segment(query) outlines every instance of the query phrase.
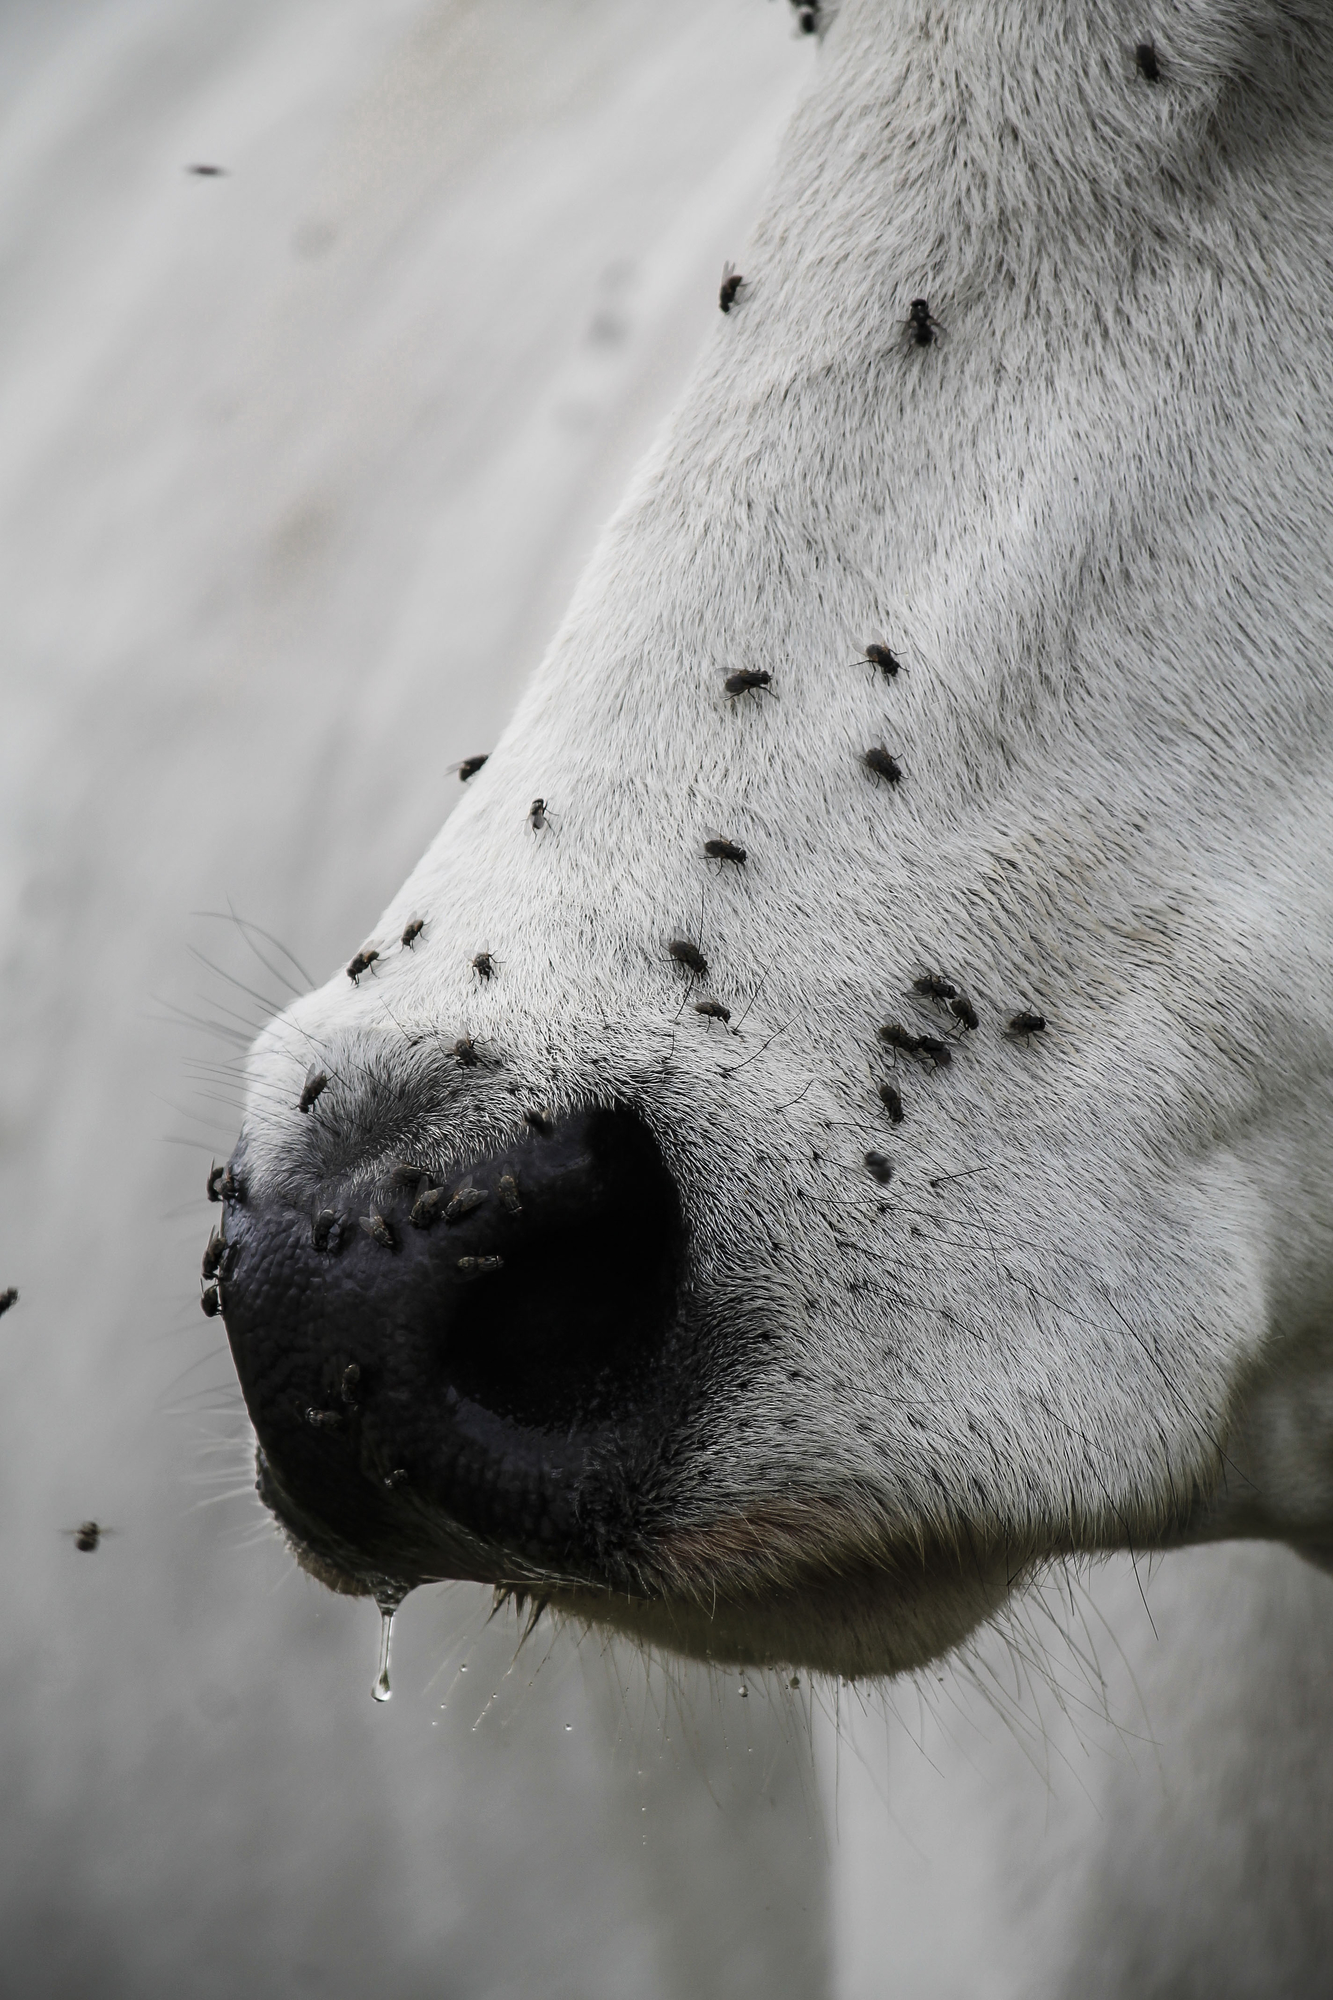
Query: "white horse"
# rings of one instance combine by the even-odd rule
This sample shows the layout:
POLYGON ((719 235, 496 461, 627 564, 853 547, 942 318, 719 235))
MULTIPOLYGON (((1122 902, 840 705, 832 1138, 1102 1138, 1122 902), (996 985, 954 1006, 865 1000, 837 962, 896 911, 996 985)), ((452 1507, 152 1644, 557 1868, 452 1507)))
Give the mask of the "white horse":
MULTIPOLYGON (((1036 0, 849 0, 819 12, 822 75, 789 132, 762 217, 693 382, 603 540, 518 713, 444 830, 348 966, 261 1036, 252 1059, 244 1135, 228 1175, 219 1294, 262 1448, 263 1487, 305 1565, 337 1588, 392 1597, 428 1576, 480 1576, 551 1607, 715 1660, 889 1676, 939 1658, 1054 1562, 1250 1536, 1328 1563, 1333 1525, 1330 719, 1333 397, 1312 349, 1333 308, 1333 16, 1254 0, 1180 0, 1154 15, 1036 0)), ((1221 1956, 1238 1992, 1315 1992, 1329 1918, 1317 1871, 1301 1894, 1256 1887, 1259 1908, 1287 1910, 1284 1955, 1221 1956)), ((1126 1948, 1082 1965, 1083 1990, 1174 1992, 1126 1948)), ((1328 1821, 1306 1802, 1286 1845, 1327 1860, 1328 1821)), ((1250 1771, 1255 1782, 1287 1722, 1255 1713, 1250 1771)), ((1315 1577, 1305 1630, 1328 1633, 1327 1587, 1315 1577)), ((1240 1933, 1214 1892, 1213 1934, 1240 1933)))

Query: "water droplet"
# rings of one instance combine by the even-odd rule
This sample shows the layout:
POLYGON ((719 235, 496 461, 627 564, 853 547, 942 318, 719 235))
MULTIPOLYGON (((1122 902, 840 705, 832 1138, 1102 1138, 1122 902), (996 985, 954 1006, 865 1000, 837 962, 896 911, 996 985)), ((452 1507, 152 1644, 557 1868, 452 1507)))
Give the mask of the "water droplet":
POLYGON ((377 1677, 372 1689, 373 1698, 381 1704, 391 1700, 390 1657, 393 1626, 396 1612, 408 1592, 409 1587, 384 1579, 373 1592, 381 1615, 381 1628, 377 1677))
POLYGON ((572 1733, 572 1725, 567 1722, 564 1726, 565 1733, 572 1733))
POLYGON ((377 1702, 383 1703, 391 1700, 390 1668, 390 1652, 394 1614, 394 1610, 386 1610, 381 1607, 382 1621, 377 1678, 371 1691, 377 1702))
POLYGON ((739 1698, 748 1698, 748 1689, 744 1682, 739 1685, 738 1692, 739 1698))

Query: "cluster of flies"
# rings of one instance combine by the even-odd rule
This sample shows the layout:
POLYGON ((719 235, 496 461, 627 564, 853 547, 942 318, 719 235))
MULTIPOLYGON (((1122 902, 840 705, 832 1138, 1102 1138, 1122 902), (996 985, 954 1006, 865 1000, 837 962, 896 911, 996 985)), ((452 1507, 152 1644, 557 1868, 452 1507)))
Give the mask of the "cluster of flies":
MULTIPOLYGON (((493 1189, 477 1186, 469 1177, 451 1188, 439 1182, 429 1169, 413 1162, 401 1161, 389 1172, 390 1187, 409 1198, 408 1224, 421 1232, 441 1225, 446 1229, 461 1223, 494 1198, 509 1216, 520 1216, 524 1206, 516 1174, 507 1171, 498 1177, 493 1189)), ((360 1365, 352 1361, 343 1370, 339 1387, 341 1408, 309 1406, 303 1413, 305 1423, 320 1432, 340 1431, 349 1415, 354 1415, 360 1406, 362 1384, 360 1365)), ((312 1246, 321 1253, 336 1254, 349 1235, 350 1221, 329 1208, 318 1212, 312 1226, 312 1246)), ((377 1208, 368 1213, 355 1218, 355 1226, 380 1248, 392 1250, 399 1244, 393 1219, 377 1208)), ((493 1276, 503 1269, 504 1258, 497 1253, 464 1255, 453 1258, 453 1268, 458 1280, 469 1281, 493 1276)), ((410 1475, 404 1467, 389 1471, 382 1483, 391 1490, 408 1482, 410 1475)), ((529 1123, 542 1132, 551 1129, 542 1114, 529 1113, 529 1123)))
MULTIPOLYGON (((915 992, 946 1007, 954 1037, 976 1031, 980 1021, 970 998, 940 974, 925 974, 915 982, 915 992)), ((897 1021, 880 1028, 880 1038, 895 1054, 921 1058, 938 1071, 951 1062, 951 1042, 943 1036, 914 1033, 897 1021)), ((722 692, 732 706, 746 699, 777 696, 769 669, 748 668, 730 671, 723 676, 722 692)), ((666 953, 695 985, 708 981, 709 966, 701 945, 688 937, 669 940, 666 953)), ((867 642, 858 661, 891 686, 906 669, 890 645, 878 638, 867 642)), ((905 775, 898 757, 881 743, 862 752, 860 764, 872 779, 897 788, 905 775)), ((924 299, 913 300, 905 326, 911 344, 927 348, 943 330, 924 299)), ((720 867, 744 868, 748 858, 746 847, 727 836, 706 838, 702 853, 720 867)), ((745 279, 729 264, 725 266, 718 300, 723 313, 730 313, 741 294, 745 279)), ((1026 1009, 1009 1018, 1008 1033, 1027 1040, 1045 1030, 1045 1017, 1026 1009)), ((330 1081, 328 1073, 312 1065, 297 1104, 307 1114, 330 1081)), ((723 1002, 712 996, 693 1000, 693 1011, 708 1022, 729 1026, 733 1015, 723 1002)), ((380 960, 379 950, 367 944, 352 958, 345 971, 355 985, 380 960)), ((901 1124, 905 1112, 897 1083, 886 1079, 877 1088, 892 1124, 901 1124)), ((330 1210, 315 1220, 315 1244, 320 1249, 336 1247, 340 1222, 330 1210)), ((409 1218, 419 1226, 434 1218, 443 1191, 435 1188, 421 1194, 409 1218)), ((382 1247, 393 1247, 392 1227, 384 1216, 361 1217, 360 1226, 382 1247)), ((552 824, 546 798, 537 797, 528 809, 527 821, 534 834, 544 833, 552 824)), ((466 1067, 482 1061, 470 1035, 453 1044, 452 1054, 466 1067)), ((891 1178, 891 1164, 881 1152, 866 1154, 866 1166, 881 1183, 891 1178)), ((484 752, 464 759, 454 767, 463 783, 478 773, 488 759, 484 752)), ((459 1269, 465 1276, 500 1268, 500 1259, 461 1259, 459 1269)), ((489 981, 496 967, 490 951, 482 951, 471 962, 478 977, 489 981)), ((415 917, 401 934, 401 947, 412 949, 423 928, 423 920, 415 917)), ((445 1219, 457 1220, 467 1210, 456 1205, 477 1191, 464 1188, 451 1200, 445 1219)), ((810 15, 813 28, 816 8, 798 10, 810 15)), ((205 1311, 218 1310, 206 1297, 205 1311)))
MULTIPOLYGON (((893 1052, 895 1068, 900 1057, 915 1057, 928 1064, 934 1073, 951 1065, 954 1045, 979 1029, 980 1019, 969 995, 940 973, 925 973, 913 981, 913 993, 940 1006, 950 1019, 945 1035, 918 1034, 897 1019, 883 1023, 878 1030, 879 1040, 893 1052)), ((1031 1037, 1046 1030, 1046 1017, 1028 1008, 1010 1015, 1006 1029, 1010 1037, 1030 1043, 1031 1037)), ((877 1084, 877 1093, 892 1125, 901 1125, 906 1117, 902 1095, 896 1079, 886 1077, 877 1084)), ((884 1185, 892 1178, 892 1164, 884 1153, 872 1150, 865 1155, 865 1167, 877 1181, 884 1185)))
MULTIPOLYGON (((317 1431, 326 1433, 340 1431, 349 1418, 354 1418, 360 1413, 362 1405, 362 1371, 359 1364, 352 1360, 343 1367, 338 1384, 338 1407, 308 1406, 299 1412, 306 1425, 317 1431)), ((383 1487, 393 1490, 410 1482, 410 1476, 406 1468, 399 1467, 388 1471, 382 1478, 383 1487)))
MULTIPOLYGON (((878 1036, 895 1057, 919 1058, 937 1072, 951 1064, 953 1044, 980 1026, 971 998, 942 974, 926 973, 914 981, 914 992, 944 1008, 950 1018, 947 1035, 918 1034, 897 1020, 883 1023, 878 1036)), ((416 1188, 408 1222, 418 1228, 458 1222, 489 1196, 468 1183, 449 1193, 419 1167, 403 1165, 394 1171, 395 1185, 416 1188)), ((202 1309, 209 1318, 221 1311, 220 1288, 229 1248, 221 1231, 214 1231, 204 1255, 202 1309)), ((928 349, 945 331, 924 296, 912 300, 902 330, 909 345, 928 349)), ((723 692, 733 705, 745 697, 775 696, 771 671, 743 668, 724 675, 723 692)), ((905 774, 897 756, 880 743, 863 751, 860 762, 871 778, 897 788, 905 774)), ((707 981, 709 968, 700 945, 687 938, 672 938, 667 954, 695 983, 707 981)), ((895 652, 880 639, 867 642, 860 660, 891 685, 904 669, 895 652)), ((326 1209, 315 1217, 312 1234, 317 1250, 336 1250, 346 1227, 345 1219, 326 1209)), ((721 867, 746 865, 747 849, 730 838, 719 836, 705 840, 702 852, 721 867)), ((1007 1034, 1028 1044, 1047 1029, 1044 1015, 1027 1007, 1008 1017, 1007 1034)), ((726 263, 719 290, 719 310, 729 315, 743 296, 746 279, 732 264, 726 263)), ((1135 72, 1150 84, 1161 80, 1162 66, 1155 43, 1150 38, 1135 45, 1135 72)), ((206 1184, 210 1201, 240 1199, 232 1168, 213 1165, 206 1184)), ((297 1103, 301 1113, 309 1113, 331 1080, 327 1072, 312 1064, 297 1103)), ((393 1225, 385 1215, 374 1211, 357 1219, 361 1230, 382 1247, 394 1247, 393 1225)), ((891 1124, 900 1125, 906 1115, 898 1083, 889 1077, 876 1086, 891 1124)), ((347 963, 346 974, 354 985, 380 961, 379 949, 367 944, 347 963)), ((476 1277, 500 1270, 503 1260, 497 1255, 456 1259, 460 1277, 476 1277)), ((730 1025, 731 1011, 714 997, 693 1001, 693 1010, 707 1021, 730 1025)), ((791 0, 799 31, 812 35, 819 26, 820 5, 791 0)), ((528 808, 527 822, 536 835, 552 825, 545 797, 536 797, 528 808)), ((502 1176, 495 1193, 511 1213, 522 1207, 513 1175, 502 1176)), ((892 1164, 881 1151, 865 1154, 866 1169, 883 1184, 892 1177, 892 1164)), ((470 1035, 455 1042, 452 1053, 464 1068, 483 1063, 470 1035)), ((464 783, 483 769, 488 752, 465 757, 454 769, 464 783)), ((493 978, 497 963, 487 950, 473 957, 473 971, 485 982, 493 978)), ((411 950, 424 929, 424 919, 412 918, 401 935, 400 947, 411 950)), ((95 1548, 99 1531, 93 1522, 76 1531, 77 1546, 95 1548)), ((0 1294, 0 1315, 17 1300, 12 1288, 0 1294)), ((312 1422, 340 1421, 334 1412, 309 1412, 312 1422)), ((529 1121, 542 1130, 546 1121, 530 1112, 529 1121)), ((218 170, 198 166, 193 172, 204 174, 218 170)))

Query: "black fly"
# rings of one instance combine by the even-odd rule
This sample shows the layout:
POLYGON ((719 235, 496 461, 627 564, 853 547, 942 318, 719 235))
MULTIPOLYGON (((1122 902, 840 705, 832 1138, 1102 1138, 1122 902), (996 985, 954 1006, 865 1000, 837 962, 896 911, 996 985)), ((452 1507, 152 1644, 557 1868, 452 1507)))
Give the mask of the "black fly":
POLYGON ((319 1069, 317 1065, 311 1065, 298 1101, 299 1112, 308 1114, 316 1101, 328 1085, 329 1079, 327 1074, 319 1069))
POLYGON ((975 1008, 966 992, 959 992, 950 1000, 949 1011, 960 1024, 963 1029, 969 1031, 976 1031, 979 1026, 979 1020, 975 1008))
POLYGON ((910 340, 919 347, 926 347, 933 343, 943 328, 931 315, 928 301, 924 298, 918 298, 911 301, 906 327, 910 340))
POLYGON ((459 1188, 448 1202, 444 1210, 444 1219, 448 1225, 457 1223, 488 1199, 488 1191, 466 1184, 459 1188))
POLYGON ((749 693, 771 692, 772 674, 764 670, 739 670, 726 676, 724 680, 724 690, 733 701, 749 693))
POLYGON ((341 1239, 341 1220, 335 1211, 324 1209, 317 1214, 312 1224, 312 1242, 315 1249, 321 1252, 336 1252, 341 1239))
POLYGON ((896 1052, 916 1054, 920 1046, 919 1038, 899 1022, 893 1021, 882 1024, 878 1030, 879 1038, 896 1052))
POLYGON ((466 1256, 456 1260, 456 1269, 460 1278, 472 1279, 497 1273, 503 1268, 503 1258, 498 1255, 483 1255, 479 1256, 466 1256))
POLYGON ((708 975, 708 967, 707 962, 698 946, 688 939, 673 939, 668 944, 667 951, 676 963, 686 970, 696 979, 706 979, 708 975))
POLYGON ((892 1124, 897 1125, 902 1124, 905 1114, 901 1095, 896 1085, 890 1081, 884 1079, 877 1087, 879 1096, 892 1124))
POLYGON ((880 642, 872 641, 865 645, 863 657, 854 664, 867 664, 881 672, 886 681, 892 681, 903 669, 901 662, 888 646, 880 642))
POLYGON ((694 1011, 708 1020, 710 1024, 714 1020, 720 1020, 724 1025, 730 1022, 731 1016, 730 1011, 721 1002, 710 998, 693 1003, 694 1011))
POLYGON ((903 771, 896 758, 882 746, 873 746, 864 752, 861 760, 865 768, 877 778, 882 778, 895 787, 902 779, 903 771))

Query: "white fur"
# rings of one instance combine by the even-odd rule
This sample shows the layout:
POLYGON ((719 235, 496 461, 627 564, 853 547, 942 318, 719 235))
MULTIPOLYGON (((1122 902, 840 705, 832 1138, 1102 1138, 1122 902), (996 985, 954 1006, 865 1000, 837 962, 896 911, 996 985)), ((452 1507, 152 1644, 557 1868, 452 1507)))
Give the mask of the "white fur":
POLYGON ((314 1051, 350 1090, 367 1067, 411 1094, 433 1048, 467 1031, 498 1056, 495 1076, 429 1108, 439 1148, 461 1161, 516 1125, 517 1103, 631 1096, 660 1134, 692 1229, 694 1281, 736 1366, 682 1455, 668 1502, 676 1530, 651 1609, 570 1603, 694 1651, 876 1674, 914 1665, 962 1638, 1036 1562, 1071 1552, 1247 1535, 1333 1549, 1333 1418, 1327 1309, 1333 1284, 1333 863, 1329 790, 1333 397, 1321 347, 1333 314, 1333 12, 1247 0, 1179 0, 1153 10, 1035 0, 848 0, 829 23, 819 79, 789 133, 764 218, 741 259, 746 287, 596 553, 556 640, 493 757, 373 933, 382 960, 355 990, 340 971, 263 1037, 252 1064, 248 1157, 260 1183, 300 1165, 299 1084, 314 1051), (940 1034, 944 1017, 909 991, 920 972, 941 969, 971 993, 982 1021, 945 1073, 900 1065, 907 1122, 890 1132, 871 1084, 893 1066, 875 1031, 890 1016, 940 1034), (743 1039, 695 1016, 665 942, 692 935, 743 1039), (907 666, 892 687, 853 662, 867 636, 886 637, 907 666), (745 871, 709 872, 701 842, 719 832, 745 843, 745 871), (926 350, 905 337, 908 302, 925 295, 944 333, 926 350), (726 700, 724 673, 770 668, 775 693, 726 700), (876 742, 901 758, 901 787, 873 781, 858 760, 876 742), (1050 1023, 1029 1047, 1002 1028, 1027 1005, 1050 1023), (1151 28, 1163 80, 1136 77, 1132 50, 1151 28), (861 1165, 872 1145, 896 1161, 887 1196, 861 1165), (414 952, 393 944, 410 916, 427 920, 414 952), (501 972, 482 986, 469 963, 484 946, 501 972), (534 834, 526 811, 540 794, 553 825, 534 834))

